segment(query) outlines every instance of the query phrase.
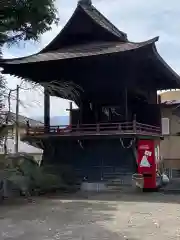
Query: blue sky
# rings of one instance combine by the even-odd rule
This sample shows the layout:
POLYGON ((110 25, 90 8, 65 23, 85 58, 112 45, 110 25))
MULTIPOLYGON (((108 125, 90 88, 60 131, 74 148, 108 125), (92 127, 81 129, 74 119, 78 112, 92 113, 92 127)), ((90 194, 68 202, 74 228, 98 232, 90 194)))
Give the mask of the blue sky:
MULTIPOLYGON (((159 42, 157 44, 158 51, 171 67, 180 75, 180 2, 177 0, 166 1, 162 0, 153 0, 149 1, 139 0, 94 0, 93 4, 121 30, 127 33, 130 41, 142 41, 147 40, 156 36, 160 36, 159 42)), ((59 27, 53 26, 52 31, 46 33, 41 37, 40 41, 35 43, 31 42, 27 43, 22 43, 17 46, 14 46, 10 48, 4 48, 4 58, 10 58, 24 56, 32 54, 37 52, 44 47, 56 36, 72 14, 77 4, 77 0, 57 0, 56 3, 59 11, 60 21, 61 19, 59 27)), ((20 95, 23 102, 26 107, 20 106, 20 113, 29 116, 38 116, 43 115, 43 95, 38 91, 30 90, 32 91, 25 91, 21 90, 20 95)), ((55 98, 51 98, 51 115, 66 115, 66 109, 69 105, 67 101, 55 98)), ((13 88, 21 81, 13 77, 7 76, 9 88, 13 88)), ((12 101, 12 107, 14 111, 15 104, 12 101)))

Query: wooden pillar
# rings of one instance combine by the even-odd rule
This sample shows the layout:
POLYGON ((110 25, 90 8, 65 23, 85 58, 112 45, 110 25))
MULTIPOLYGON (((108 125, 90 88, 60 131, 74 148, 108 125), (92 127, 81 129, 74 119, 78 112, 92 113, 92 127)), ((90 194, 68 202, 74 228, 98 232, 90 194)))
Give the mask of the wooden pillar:
POLYGON ((161 104, 161 96, 159 94, 157 97, 157 104, 161 104))
POLYGON ((151 104, 157 104, 158 100, 158 98, 157 94, 155 90, 150 90, 152 91, 148 91, 147 97, 148 99, 148 103, 151 104))
POLYGON ((89 118, 89 108, 90 110, 89 101, 88 103, 87 99, 83 99, 82 104, 81 102, 80 108, 81 114, 80 112, 81 120, 81 124, 88 124, 90 119, 89 118))
POLYGON ((66 109, 66 111, 69 111, 69 124, 71 127, 72 123, 72 117, 73 103, 71 102, 69 102, 69 109, 66 109))
POLYGON ((79 124, 82 124, 83 114, 83 105, 81 101, 79 108, 79 124))
POLYGON ((94 104, 95 118, 95 122, 98 123, 99 123, 99 119, 98 106, 97 104, 94 104))
POLYGON ((112 111, 110 107, 109 108, 109 121, 112 122, 112 111))
POLYGON ((45 129, 48 133, 50 126, 50 96, 48 90, 49 89, 44 88, 44 123, 45 129))
POLYGON ((69 115, 70 119, 70 125, 72 125, 72 114, 73 106, 71 101, 70 104, 70 117, 69 115))

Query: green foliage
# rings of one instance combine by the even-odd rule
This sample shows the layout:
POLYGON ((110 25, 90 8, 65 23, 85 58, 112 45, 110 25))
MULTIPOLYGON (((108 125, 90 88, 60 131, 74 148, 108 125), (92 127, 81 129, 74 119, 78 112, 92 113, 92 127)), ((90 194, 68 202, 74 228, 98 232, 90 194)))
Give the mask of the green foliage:
POLYGON ((71 165, 64 165, 66 164, 62 165, 63 164, 59 165, 48 165, 44 166, 44 171, 51 174, 56 175, 62 176, 61 177, 63 181, 64 182, 69 185, 73 185, 76 184, 77 181, 74 169, 73 168, 71 165))
MULTIPOLYGON (((4 77, 1 73, 0 71, 0 106, 4 101, 4 96, 6 92, 6 81, 4 77)), ((0 43, 0 59, 2 58, 2 54, 1 45, 0 43)), ((0 41, 1 43, 1 32, 0 34, 0 41)), ((1 111, 1 106, 0 109, 1 111)))
POLYGON ((20 192, 28 196, 32 192, 44 192, 42 193, 50 192, 56 190, 65 190, 70 191, 75 190, 72 184, 73 179, 70 179, 73 177, 72 170, 67 167, 61 169, 61 171, 55 172, 56 167, 50 166, 47 168, 41 167, 30 157, 26 154, 22 155, 18 154, 16 155, 12 155, 8 156, 4 161, 4 166, 1 166, 0 176, 0 180, 2 179, 12 183, 14 187, 13 190, 19 189, 20 192))
MULTIPOLYGON (((0 60, 2 56, 2 45, 6 44, 10 45, 16 43, 21 40, 38 40, 40 36, 47 31, 51 29, 52 24, 58 24, 59 20, 55 6, 55 0, 0 0, 0 60)), ((1 73, 1 68, 0 70, 0 111, 4 110, 3 109, 2 104, 5 100, 6 90, 6 83, 5 79, 1 73)), ((4 137, 0 132, 0 146, 2 144, 4 137)), ((2 122, 3 118, 0 113, 0 130, 1 131, 2 122)))
POLYGON ((57 11, 55 7, 55 0, 1 0, 0 3, 0 44, 2 45, 5 43, 12 43, 16 42, 20 40, 38 40, 39 36, 45 32, 51 29, 52 24, 56 24, 60 21, 57 15, 57 11))
MULTIPOLYGON (((3 144, 4 137, 4 133, 3 135, 5 129, 4 124, 4 117, 1 113, 4 109, 4 105, 6 93, 6 81, 3 75, 0 72, 0 146, 4 145, 3 144)), ((0 59, 1 57, 1 52, 0 54, 0 59)))

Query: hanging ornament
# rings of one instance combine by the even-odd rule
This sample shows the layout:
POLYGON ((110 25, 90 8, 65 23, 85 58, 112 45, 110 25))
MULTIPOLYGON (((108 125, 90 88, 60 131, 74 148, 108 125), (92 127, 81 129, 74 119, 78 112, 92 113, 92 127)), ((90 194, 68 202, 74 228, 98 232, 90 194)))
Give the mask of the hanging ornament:
POLYGON ((135 138, 130 141, 129 145, 125 146, 125 145, 122 139, 120 137, 120 140, 121 144, 124 149, 128 149, 132 147, 133 143, 135 142, 135 138))

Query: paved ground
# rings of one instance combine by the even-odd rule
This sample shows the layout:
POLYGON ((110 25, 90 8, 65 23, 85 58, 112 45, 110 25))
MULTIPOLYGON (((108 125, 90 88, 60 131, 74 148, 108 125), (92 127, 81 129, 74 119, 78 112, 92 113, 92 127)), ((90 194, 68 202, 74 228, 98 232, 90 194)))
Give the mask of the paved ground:
POLYGON ((0 206, 0 240, 57 240, 55 239, 67 240, 71 239, 76 240, 107 240, 120 240, 124 239, 133 240, 147 240, 151 239, 155 240, 180 239, 180 195, 165 195, 158 193, 130 194, 111 193, 107 194, 93 194, 90 196, 81 196, 78 194, 71 196, 44 198, 36 198, 34 203, 14 204, 6 204, 0 206))

